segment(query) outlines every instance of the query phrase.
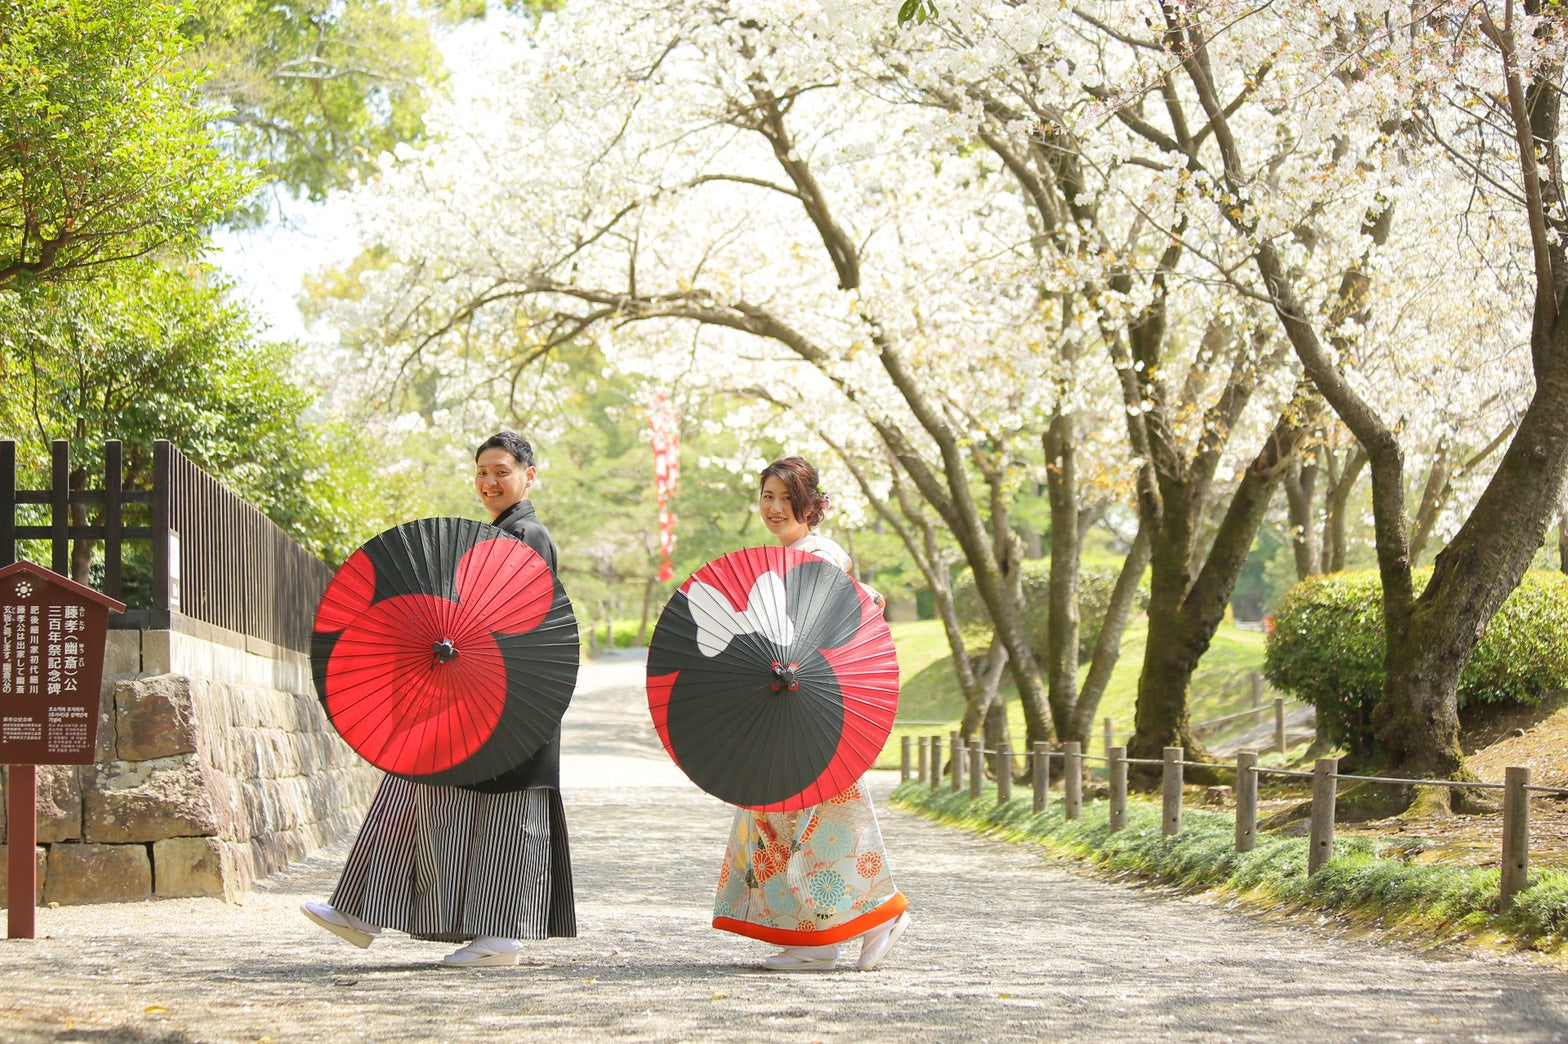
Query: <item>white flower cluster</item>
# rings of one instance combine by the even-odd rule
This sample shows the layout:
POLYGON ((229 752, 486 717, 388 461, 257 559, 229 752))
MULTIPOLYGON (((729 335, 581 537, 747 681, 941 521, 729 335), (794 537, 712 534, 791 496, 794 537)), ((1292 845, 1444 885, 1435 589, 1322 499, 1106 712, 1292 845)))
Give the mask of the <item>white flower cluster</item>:
MULTIPOLYGON (((1111 498, 1125 497, 1136 464, 1125 443, 1127 416, 1164 408, 1172 436, 1189 450, 1205 435, 1208 408, 1239 374, 1253 389, 1227 453, 1244 460, 1295 392, 1300 374, 1253 259, 1265 248, 1278 258, 1297 301, 1356 391, 1418 444, 1485 444, 1528 395, 1528 310, 1520 306, 1528 244, 1506 193, 1486 191, 1458 158, 1497 155, 1474 104, 1496 97, 1497 63, 1477 34, 1440 29, 1472 17, 1459 7, 1410 27, 1407 10, 1382 0, 1258 4, 1219 0, 1181 5, 1224 116, 1215 124, 1155 5, 1099 0, 1072 5, 975 0, 915 29, 897 29, 891 8, 832 0, 632 0, 565 7, 430 115, 438 143, 390 156, 357 201, 363 235, 376 246, 333 314, 381 381, 416 365, 453 389, 515 377, 515 366, 563 337, 593 338, 613 366, 697 400, 725 390, 795 405, 805 425, 847 445, 869 445, 877 425, 892 425, 933 456, 919 411, 929 409, 964 440, 998 447, 1021 473, 1037 473, 1039 435, 1057 409, 1078 417, 1084 473, 1111 498), (1129 403, 1116 370, 1138 323, 1158 306, 1164 327, 1158 357, 1133 370, 1145 391, 1129 403), (1364 229, 1386 207, 1393 220, 1377 242, 1364 229)), ((1523 34, 1526 66, 1561 60, 1561 33, 1523 34)), ((554 374, 544 368, 529 393, 548 397, 554 374)), ((748 415, 759 426, 778 424, 772 407, 748 415)))

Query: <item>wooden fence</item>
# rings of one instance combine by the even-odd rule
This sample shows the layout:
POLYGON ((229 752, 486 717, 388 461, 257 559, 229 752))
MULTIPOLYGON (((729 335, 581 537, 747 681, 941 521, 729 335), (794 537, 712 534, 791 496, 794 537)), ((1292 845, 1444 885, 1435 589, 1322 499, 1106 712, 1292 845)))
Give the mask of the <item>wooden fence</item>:
MULTIPOLYGON (((1500 910, 1506 910, 1517 894, 1528 887, 1529 845, 1529 800, 1532 795, 1568 796, 1568 788, 1531 786, 1528 767, 1507 767, 1504 783, 1464 782, 1339 774, 1337 758, 1318 758, 1312 772, 1259 766, 1257 751, 1239 751, 1234 764, 1185 761, 1182 746, 1165 747, 1161 759, 1128 758, 1125 746, 1113 746, 1105 758, 1085 754, 1078 742, 1067 742, 1055 753, 1039 742, 1027 754, 1034 812, 1046 811, 1049 802, 1052 757, 1062 761, 1063 817, 1074 821, 1082 815, 1082 785, 1086 760, 1105 761, 1109 772, 1108 823, 1111 833, 1127 826, 1128 765, 1160 766, 1163 835, 1179 835, 1182 827, 1183 767, 1232 768, 1236 779, 1235 850, 1252 851, 1256 843, 1259 776, 1266 775, 1311 779, 1312 787, 1307 874, 1312 875, 1333 858, 1337 785, 1342 781, 1502 790, 1504 802, 1502 817, 1500 910)), ((979 743, 968 743, 950 734, 947 784, 954 793, 963 791, 967 775, 969 797, 979 799, 984 789, 987 757, 994 757, 997 805, 1011 801, 1013 751, 1005 744, 998 750, 983 749, 979 743)), ((943 737, 938 736, 901 737, 900 780, 921 779, 937 790, 944 784, 943 737)))
POLYGON ((103 592, 129 604, 126 612, 111 618, 111 627, 167 630, 175 613, 293 650, 307 651, 315 607, 332 571, 255 508, 191 462, 166 440, 155 442, 150 487, 126 489, 123 446, 117 439, 105 442, 100 488, 89 488, 87 482, 73 484, 69 442, 52 442, 49 489, 17 489, 16 443, 0 440, 0 566, 15 560, 20 540, 47 541, 51 570, 70 576, 72 541, 90 540, 99 543, 103 592), (141 542, 150 548, 149 591, 126 590, 125 557, 126 545, 141 542), (46 522, 26 525, 18 519, 32 504, 45 508, 46 522), (88 522, 72 521, 73 508, 88 522))

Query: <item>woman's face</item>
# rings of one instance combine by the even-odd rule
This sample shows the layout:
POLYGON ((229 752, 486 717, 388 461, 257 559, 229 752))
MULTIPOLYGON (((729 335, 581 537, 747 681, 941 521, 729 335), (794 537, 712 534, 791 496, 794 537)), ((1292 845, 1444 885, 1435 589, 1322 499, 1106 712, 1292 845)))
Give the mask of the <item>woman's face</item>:
POLYGON ((490 447, 480 453, 476 462, 476 489, 482 503, 490 513, 493 520, 517 503, 525 499, 536 477, 536 469, 519 463, 506 448, 490 447))
POLYGON ((788 488, 782 480, 775 476, 769 475, 762 485, 758 509, 767 528, 783 545, 790 545, 807 535, 810 527, 796 515, 796 507, 792 504, 788 488))

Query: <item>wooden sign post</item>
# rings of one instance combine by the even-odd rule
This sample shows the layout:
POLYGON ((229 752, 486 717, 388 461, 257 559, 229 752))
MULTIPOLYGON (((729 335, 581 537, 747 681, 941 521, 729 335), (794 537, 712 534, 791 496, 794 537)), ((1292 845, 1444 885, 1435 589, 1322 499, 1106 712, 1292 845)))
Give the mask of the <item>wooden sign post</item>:
POLYGON ((10 765, 8 803, 8 938, 34 938, 36 878, 36 766, 40 764, 94 764, 108 613, 125 611, 125 604, 25 560, 0 568, 0 764, 10 765))

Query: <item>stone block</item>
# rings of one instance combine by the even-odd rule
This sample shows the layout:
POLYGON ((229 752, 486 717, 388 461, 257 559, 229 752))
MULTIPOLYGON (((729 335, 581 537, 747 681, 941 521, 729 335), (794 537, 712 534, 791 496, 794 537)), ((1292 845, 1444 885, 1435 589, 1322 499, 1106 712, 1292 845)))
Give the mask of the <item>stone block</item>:
POLYGON ((141 634, 141 654, 142 672, 149 674, 160 674, 169 673, 174 659, 172 647, 173 632, 166 630, 148 630, 141 634))
POLYGON ((266 876, 285 870, 292 860, 300 858, 307 854, 307 850, 294 834, 279 831, 258 835, 252 839, 250 847, 257 876, 266 876))
POLYGON ((104 678, 111 681, 116 679, 133 677, 142 673, 142 631, 138 629, 110 629, 106 636, 104 666, 104 678))
POLYGON ((44 900, 64 905, 100 902, 134 901, 150 898, 152 891, 152 868, 146 844, 84 844, 57 844, 49 847, 44 900))
POLYGON ((156 898, 214 897, 232 901, 249 889, 251 882, 249 856, 238 845, 213 838, 172 838, 154 842, 152 848, 154 894, 156 898))
MULTIPOLYGON (((81 839, 83 820, 82 776, 83 767, 74 765, 36 765, 36 810, 35 840, 40 843, 81 839)), ((8 810, 10 766, 4 766, 0 771, 0 844, 8 840, 8 810)))
POLYGON ((137 762, 113 762, 97 767, 86 795, 84 833, 88 842, 106 844, 155 841, 170 837, 216 836, 224 826, 223 817, 233 818, 234 811, 215 802, 214 788, 207 769, 195 756, 188 756, 137 762))
POLYGON ((180 674, 158 674, 132 681, 122 681, 115 685, 114 694, 117 740, 116 755, 120 761, 146 761, 195 753, 200 730, 191 698, 192 680, 180 674))
POLYGON ((37 767, 37 840, 42 843, 80 841, 83 836, 83 804, 82 777, 85 767, 74 765, 46 765, 37 767))
MULTIPOLYGON (((47 848, 40 846, 35 849, 36 854, 35 867, 35 880, 36 884, 35 905, 41 905, 44 901, 46 872, 47 868, 47 848)), ((9 904, 8 892, 9 884, 8 860, 9 856, 8 846, 0 843, 0 908, 6 908, 9 904)))
POLYGON ((112 681, 104 681, 100 694, 98 724, 94 745, 94 762, 99 763, 114 760, 117 742, 117 727, 114 694, 116 683, 112 681))

